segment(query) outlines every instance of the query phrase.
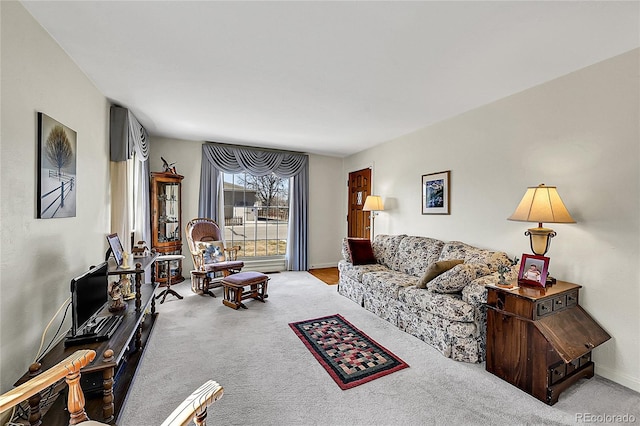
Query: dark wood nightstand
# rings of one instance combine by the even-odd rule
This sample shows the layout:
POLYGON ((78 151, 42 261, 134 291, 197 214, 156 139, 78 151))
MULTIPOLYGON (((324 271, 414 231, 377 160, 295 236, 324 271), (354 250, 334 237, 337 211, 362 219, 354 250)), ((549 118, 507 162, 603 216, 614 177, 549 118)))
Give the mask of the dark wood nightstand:
POLYGON ((550 405, 558 401, 558 395, 581 378, 591 378, 594 374, 594 364, 591 359, 591 350, 610 339, 610 335, 596 323, 578 303, 580 285, 559 281, 552 286, 546 288, 524 287, 511 289, 488 286, 487 307, 487 329, 486 370, 550 405))

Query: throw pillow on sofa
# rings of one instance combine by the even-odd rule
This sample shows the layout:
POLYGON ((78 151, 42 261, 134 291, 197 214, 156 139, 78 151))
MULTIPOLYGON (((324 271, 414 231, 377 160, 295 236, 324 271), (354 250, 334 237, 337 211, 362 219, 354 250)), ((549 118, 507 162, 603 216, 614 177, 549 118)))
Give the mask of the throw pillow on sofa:
POLYGON ((463 263, 455 266, 451 269, 441 274, 429 282, 427 284, 426 288, 434 292, 443 293, 456 293, 462 291, 469 283, 477 278, 487 275, 491 273, 490 269, 486 265, 476 264, 471 264, 463 263))
POLYGON ((429 265, 421 279, 416 286, 418 288, 426 288, 427 284, 432 280, 443 273, 464 262, 463 260, 455 259, 450 260, 438 261, 429 265))
POLYGON ((347 241, 351 262, 355 265, 376 264, 376 259, 369 239, 361 238, 348 238, 347 241))

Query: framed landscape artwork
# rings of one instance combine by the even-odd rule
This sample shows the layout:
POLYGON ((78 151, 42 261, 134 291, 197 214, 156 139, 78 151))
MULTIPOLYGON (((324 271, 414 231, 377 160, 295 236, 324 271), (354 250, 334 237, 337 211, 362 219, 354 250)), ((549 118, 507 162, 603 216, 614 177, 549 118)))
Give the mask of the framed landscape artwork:
POLYGON ((445 171, 441 172, 428 174, 422 176, 422 214, 450 214, 450 171, 445 171))
POLYGON ((37 218, 53 218, 76 217, 76 154, 77 136, 76 132, 43 113, 38 112, 38 171, 37 218))

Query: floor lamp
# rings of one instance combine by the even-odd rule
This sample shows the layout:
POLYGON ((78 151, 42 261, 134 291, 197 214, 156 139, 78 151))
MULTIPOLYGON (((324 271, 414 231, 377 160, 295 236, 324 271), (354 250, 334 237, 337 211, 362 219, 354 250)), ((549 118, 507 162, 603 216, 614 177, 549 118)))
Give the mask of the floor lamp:
POLYGON ((374 236, 375 217, 378 211, 384 211, 384 205, 381 197, 376 195, 368 195, 363 206, 362 211, 367 211, 371 212, 371 232, 370 239, 373 240, 374 236))

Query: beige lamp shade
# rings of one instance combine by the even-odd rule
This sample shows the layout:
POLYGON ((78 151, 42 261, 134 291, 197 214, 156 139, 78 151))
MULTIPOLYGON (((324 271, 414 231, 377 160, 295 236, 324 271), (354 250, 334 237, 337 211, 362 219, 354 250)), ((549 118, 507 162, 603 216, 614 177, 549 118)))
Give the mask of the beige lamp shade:
POLYGON ((383 211, 384 209, 384 205, 381 197, 376 195, 369 195, 366 199, 364 205, 362 209, 364 211, 383 211))
POLYGON ((567 210, 558 193, 556 187, 541 184, 536 187, 529 187, 513 214, 508 218, 509 220, 533 222, 544 223, 576 223, 567 210))
POLYGON ((551 223, 576 223, 567 210, 558 193, 556 187, 547 186, 541 184, 536 187, 529 187, 513 214, 507 220, 534 222, 538 222, 538 228, 531 228, 526 231, 525 235, 530 237, 530 243, 532 251, 536 254, 543 255, 549 250, 550 239, 557 235, 553 230, 542 226, 542 222, 551 223))

